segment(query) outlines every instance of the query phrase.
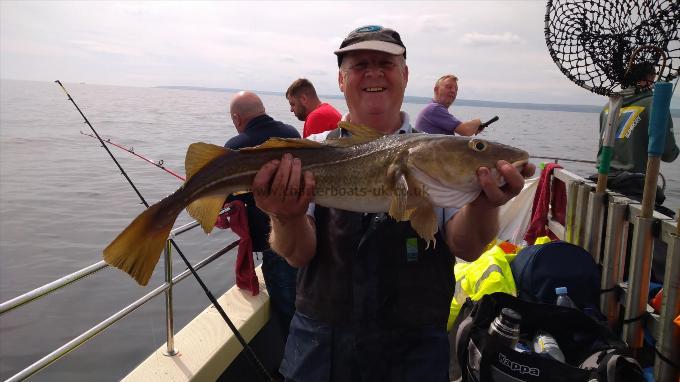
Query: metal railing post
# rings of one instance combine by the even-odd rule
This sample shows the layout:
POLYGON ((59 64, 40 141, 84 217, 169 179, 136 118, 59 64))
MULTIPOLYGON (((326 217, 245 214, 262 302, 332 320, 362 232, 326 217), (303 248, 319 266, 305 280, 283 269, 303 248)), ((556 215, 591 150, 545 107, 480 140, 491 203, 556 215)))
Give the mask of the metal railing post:
POLYGON ((653 218, 644 218, 638 215, 634 220, 634 228, 631 258, 630 259, 628 279, 628 289, 626 297, 623 330, 623 338, 627 343, 631 349, 636 350, 643 346, 643 316, 648 313, 646 309, 650 285, 652 258, 653 234, 653 226, 657 219, 653 218))
POLYGON ((164 355, 173 356, 178 353, 174 346, 174 332, 173 299, 172 295, 173 291, 173 279, 172 266, 171 249, 172 247, 169 238, 166 242, 164 253, 165 273, 165 282, 169 285, 165 292, 166 318, 166 335, 167 339, 166 344, 166 350, 164 351, 164 355))
POLYGON ((588 203, 588 197, 592 187, 584 183, 580 183, 578 189, 575 211, 574 226, 574 240, 572 243, 582 247, 586 246, 585 232, 586 218, 588 203))
POLYGON ((607 192, 591 192, 588 197, 588 204, 585 228, 585 237, 584 239, 585 249, 589 251, 597 264, 601 264, 601 259, 602 235, 604 222, 604 218, 606 211, 606 204, 607 192))
POLYGON ((574 181, 568 183, 567 204, 565 222, 565 241, 570 242, 568 243, 576 244, 577 236, 575 231, 576 227, 576 208, 578 196, 579 185, 580 183, 574 181))
POLYGON ((623 279, 623 272, 625 265, 625 255, 628 233, 628 224, 627 220, 628 204, 623 202, 615 201, 611 201, 609 205, 606 231, 605 238, 604 251, 602 259, 602 270, 601 289, 605 291, 601 296, 601 310, 607 318, 607 322, 612 326, 617 324, 619 317, 619 310, 620 306, 618 297, 616 287, 623 279))
MULTIPOLYGON (((668 244, 668 250, 666 256, 666 267, 665 271, 662 302, 659 331, 657 341, 657 349, 659 353, 676 365, 680 363, 680 328, 673 323, 674 318, 680 315, 680 279, 678 276, 680 273, 680 235, 671 232, 668 244)), ((662 382, 678 381, 680 377, 680 371, 667 363, 657 356, 655 360, 654 369, 654 376, 657 381, 662 382)))

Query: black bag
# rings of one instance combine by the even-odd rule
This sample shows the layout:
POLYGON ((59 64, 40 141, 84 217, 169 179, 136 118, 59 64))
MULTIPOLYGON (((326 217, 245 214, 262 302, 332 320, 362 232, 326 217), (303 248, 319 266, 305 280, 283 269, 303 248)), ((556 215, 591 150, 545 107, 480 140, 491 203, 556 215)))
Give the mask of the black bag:
POLYGON ((589 252, 580 247, 564 241, 555 241, 543 244, 528 246, 521 250, 510 264, 518 293, 518 297, 527 301, 554 304, 556 300, 555 287, 567 287, 569 296, 579 308, 588 312, 595 317, 601 317, 599 309, 600 285, 600 270, 589 252))
POLYGON ((625 355, 627 345, 615 336, 610 330, 577 309, 524 301, 504 293, 494 293, 483 297, 480 301, 475 302, 468 300, 463 306, 457 320, 458 324, 455 335, 455 354, 462 372, 461 378, 462 382, 473 381, 478 382, 559 381, 644 382, 643 371, 635 360, 625 355), (565 363, 531 352, 519 352, 498 341, 488 334, 489 325, 506 306, 522 315, 520 327, 520 340, 530 341, 538 330, 546 331, 554 337, 565 356, 565 363))
MULTIPOLYGON (((642 202, 645 180, 645 173, 634 173, 626 171, 621 171, 613 170, 608 174, 607 183, 607 188, 620 193, 639 202, 642 202)), ((655 204, 660 207, 666 199, 663 188, 659 185, 657 186, 655 197, 655 204)), ((588 177, 589 180, 596 182, 598 181, 598 174, 593 174, 588 177)))

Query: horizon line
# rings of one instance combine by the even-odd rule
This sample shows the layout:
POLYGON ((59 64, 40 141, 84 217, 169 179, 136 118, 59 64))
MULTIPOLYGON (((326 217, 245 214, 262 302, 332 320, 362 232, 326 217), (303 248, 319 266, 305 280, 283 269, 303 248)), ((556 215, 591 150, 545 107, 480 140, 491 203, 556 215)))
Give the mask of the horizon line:
MULTIPOLYGON (((461 99, 456 99, 460 106, 498 107, 509 106, 514 106, 518 108, 525 106, 564 107, 587 109, 588 110, 560 110, 564 111, 591 112, 598 112, 602 110, 602 105, 564 103, 517 102, 470 99, 461 99), (479 105, 485 103, 489 105, 479 105)), ((235 88, 186 85, 151 85, 145 86, 123 85, 118 85, 98 83, 89 83, 82 81, 70 83, 85 85, 92 85, 126 87, 153 88, 158 88, 182 90, 191 90, 221 92, 236 92, 244 90, 235 88)), ((424 103, 429 102, 432 98, 428 96, 414 95, 405 94, 404 99, 409 98, 416 103, 424 103)), ((282 96, 286 93, 281 91, 261 90, 250 90, 256 93, 268 95, 273 95, 282 96)), ((0 80, 37 82, 54 82, 51 80, 33 80, 9 78, 4 78, 0 77, 0 80)), ((320 94, 321 97, 336 99, 344 99, 344 95, 340 94, 320 94)), ((680 108, 675 108, 671 106, 669 109, 672 118, 680 117, 680 108)), ((533 109, 539 109, 534 107, 533 109)))
MULTIPOLYGON (((527 109, 532 110, 550 110, 572 112, 601 113, 604 105, 572 104, 544 103, 530 102, 519 102, 495 101, 468 99, 456 99, 460 106, 490 107, 527 109)), ((160 85, 153 87, 158 88, 181 90, 209 91, 216 92, 237 92, 245 89, 207 87, 187 85, 160 85)), ((426 103, 433 99, 430 97, 405 95, 404 99, 410 98, 410 101, 414 103, 426 103)), ((262 90, 249 90, 258 94, 283 96, 286 92, 262 90)), ((669 111, 672 118, 680 117, 680 108, 675 108, 669 107, 669 111)), ((332 94, 334 95, 320 94, 320 98, 344 99, 344 95, 332 94)))

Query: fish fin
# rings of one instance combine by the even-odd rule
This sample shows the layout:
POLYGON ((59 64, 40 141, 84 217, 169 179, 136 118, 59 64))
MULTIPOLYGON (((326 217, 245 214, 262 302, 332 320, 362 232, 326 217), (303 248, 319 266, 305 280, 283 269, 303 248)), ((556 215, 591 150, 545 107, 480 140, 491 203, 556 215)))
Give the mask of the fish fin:
POLYGON ((403 149, 397 156, 393 162, 388 166, 386 183, 387 189, 391 194, 391 199, 389 213, 395 220, 400 221, 408 220, 410 214, 407 210, 407 204, 409 196, 409 185, 406 178, 405 169, 407 169, 408 151, 403 149))
POLYGON ((428 248, 431 240, 435 246, 436 244, 435 234, 438 229, 436 215, 434 211, 434 207, 427 197, 418 197, 416 202, 417 206, 410 215, 410 223, 412 227, 420 237, 426 240, 427 244, 426 248, 428 248))
POLYGON ((172 195, 148 208, 133 220, 103 251, 104 260, 109 264, 127 273, 141 285, 146 286, 158 261, 167 239, 177 217, 181 211, 181 207, 172 210, 174 203, 172 195))
POLYGON ((409 187, 405 176, 398 165, 392 164, 388 170, 388 176, 392 181, 389 189, 392 193, 389 211, 389 215, 398 221, 403 221, 408 220, 409 215, 406 208, 407 206, 409 187))
POLYGON ((338 123, 338 127, 348 131, 352 134, 347 137, 335 138, 327 139, 324 143, 331 146, 338 147, 348 147, 368 142, 379 138, 386 135, 365 125, 356 125, 346 121, 342 121, 338 123))
POLYGON ((226 200, 228 195, 209 195, 196 200, 189 204, 186 209, 190 216, 198 221, 206 234, 211 232, 214 227, 217 218, 226 200))
POLYGON ((376 139, 386 135, 370 127, 363 125, 359 125, 353 124, 347 121, 342 121, 338 123, 338 127, 345 129, 351 133, 351 137, 364 139, 362 140, 367 141, 376 139))
POLYGON ((318 142, 307 139, 291 138, 271 138, 266 141, 260 145, 254 147, 250 147, 239 149, 242 151, 256 151, 265 149, 286 148, 319 148, 324 147, 323 143, 318 142))
POLYGON ((234 151, 224 147, 201 142, 190 144, 185 159, 186 182, 187 181, 202 168, 207 164, 218 157, 229 154, 234 151))

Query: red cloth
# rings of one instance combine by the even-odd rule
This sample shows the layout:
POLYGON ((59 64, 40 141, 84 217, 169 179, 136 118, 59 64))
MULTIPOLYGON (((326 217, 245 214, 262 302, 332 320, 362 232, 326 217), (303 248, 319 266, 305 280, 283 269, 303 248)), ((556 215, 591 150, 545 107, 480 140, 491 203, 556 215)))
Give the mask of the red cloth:
POLYGON ((225 207, 229 207, 228 211, 218 216, 215 226, 219 228, 229 228, 240 237, 237 259, 235 264, 236 284, 239 288, 249 290, 255 297, 259 292, 259 283, 255 271, 252 247, 252 242, 249 230, 246 206, 241 200, 236 200, 226 204, 225 207))
POLYGON ((566 221, 566 206, 567 202, 566 187, 565 183, 561 180, 553 177, 552 184, 551 209, 552 218, 564 226, 566 221))
POLYGON ((554 240, 559 239, 547 228, 548 218, 548 213, 550 209, 551 199, 554 213, 556 218, 562 220, 561 223, 564 224, 564 213, 566 205, 566 189, 564 183, 556 179, 552 183, 552 199, 551 196, 551 176, 554 169, 563 167, 556 163, 551 163, 546 165, 541 174, 537 188, 538 188, 533 201, 531 221, 524 239, 528 244, 533 244, 537 237, 547 236, 554 240))

